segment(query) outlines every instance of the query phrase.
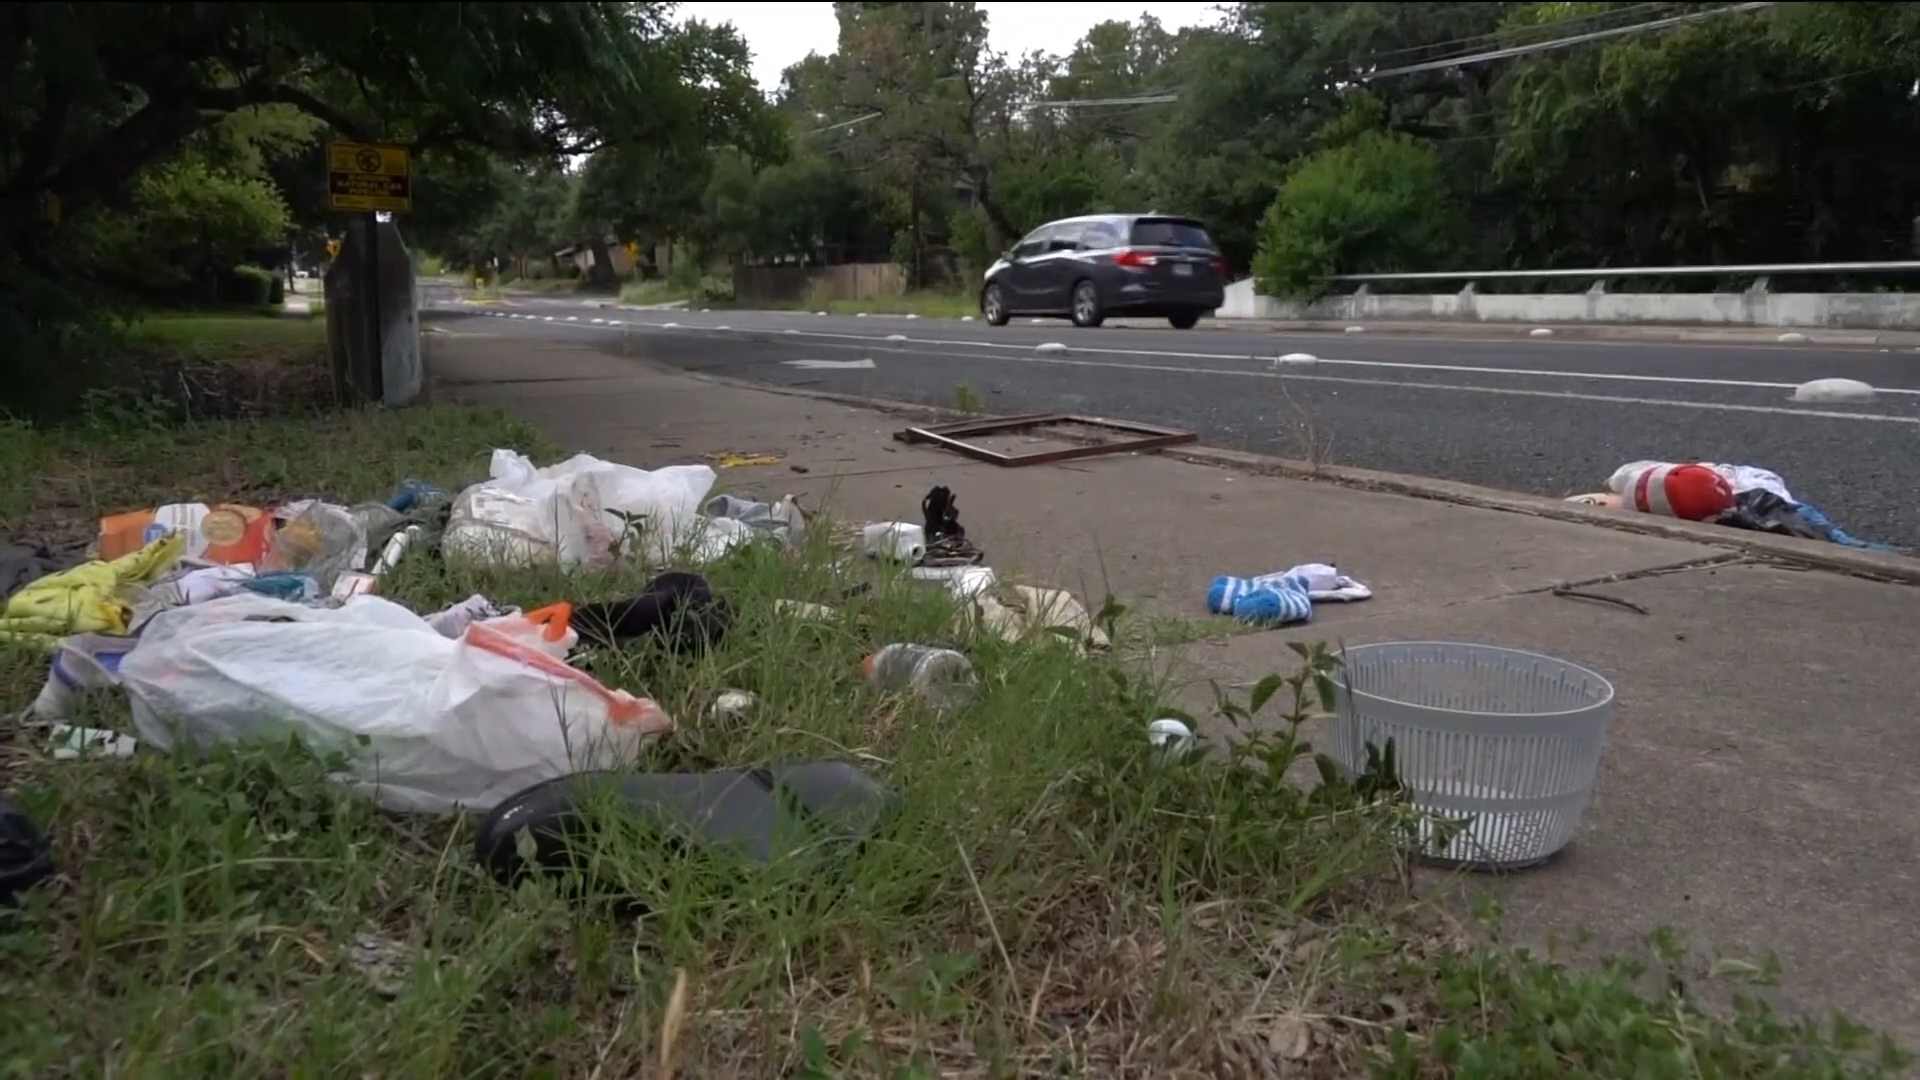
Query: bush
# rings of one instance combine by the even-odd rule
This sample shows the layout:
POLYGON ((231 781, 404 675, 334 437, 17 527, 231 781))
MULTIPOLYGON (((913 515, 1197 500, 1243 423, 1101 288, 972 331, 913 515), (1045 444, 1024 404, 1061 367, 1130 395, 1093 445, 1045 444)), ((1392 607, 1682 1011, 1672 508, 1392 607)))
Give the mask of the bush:
POLYGON ((1336 274, 1431 269, 1451 254, 1463 218, 1445 183, 1437 150, 1432 145, 1398 134, 1368 133, 1347 144, 1314 153, 1301 161, 1262 220, 1254 266, 1260 290, 1267 295, 1310 299, 1324 292, 1327 278, 1336 274))
POLYGON ((267 306, 274 302, 275 287, 281 285, 278 275, 256 266, 245 265, 234 268, 222 276, 217 284, 216 297, 220 302, 247 306, 267 306))

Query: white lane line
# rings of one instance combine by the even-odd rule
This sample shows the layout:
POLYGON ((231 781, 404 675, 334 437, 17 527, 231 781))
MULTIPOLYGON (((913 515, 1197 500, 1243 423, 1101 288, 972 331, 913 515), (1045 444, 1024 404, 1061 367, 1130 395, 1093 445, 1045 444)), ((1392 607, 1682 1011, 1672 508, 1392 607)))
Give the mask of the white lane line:
POLYGON ((1015 363, 1035 363, 1186 374, 1281 379, 1351 385, 1502 395, 1593 402, 1835 419, 1920 425, 1920 417, 1711 402, 1699 402, 1652 398, 1423 382, 1221 369, 1202 369, 1170 365, 1138 364, 1067 359, 1043 356, 1006 357, 1015 363))
MULTIPOLYGON (((1714 387, 1792 391, 1801 385, 1797 382, 1786 382, 1517 368, 1488 366, 1330 358, 1320 357, 1322 365, 1452 373, 1714 387)), ((1033 344, 1020 343, 912 338, 901 335, 882 336, 784 329, 779 332, 824 339, 1029 352, 1033 344)), ((1084 354, 1176 359, 1268 361, 1272 358, 1243 354, 1090 347, 1075 344, 1074 352, 1084 354)), ((1875 387, 1882 394, 1920 396, 1920 388, 1875 387)), ((707 328, 675 325, 672 329, 694 330, 707 328)), ((664 329, 660 324, 634 324, 664 329)))
MULTIPOLYGON (((1410 381, 1165 365, 1067 359, 1033 355, 1029 344, 910 339, 910 344, 1023 351, 1021 355, 973 357, 979 359, 1203 375, 1288 379, 1356 385, 1479 393, 1571 400, 1881 422, 1920 424, 1920 418, 1787 407, 1682 401, 1652 398, 1410 381)), ((1582 378, 1750 389, 1793 389, 1800 384, 1593 373, 1557 372, 1329 359, 1321 358, 1319 363, 1368 367, 1522 375, 1575 379, 1582 378)), ((1081 353, 1187 359, 1242 360, 1259 361, 1261 357, 1221 354, 1078 348, 1081 353)), ((888 344, 884 337, 801 331, 799 336, 888 344)), ((1920 389, 1876 388, 1881 393, 1920 396, 1920 389)), ((675 324, 634 324, 650 328, 697 330, 675 324)))

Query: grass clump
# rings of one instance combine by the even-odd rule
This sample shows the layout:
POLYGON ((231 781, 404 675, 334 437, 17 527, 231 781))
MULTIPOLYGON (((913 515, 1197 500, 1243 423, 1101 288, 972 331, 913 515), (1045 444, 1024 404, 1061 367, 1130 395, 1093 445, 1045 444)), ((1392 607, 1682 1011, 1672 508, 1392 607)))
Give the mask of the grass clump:
MULTIPOLYGON (((703 570, 737 615, 719 647, 691 659, 638 648, 591 653, 586 662, 603 682, 657 699, 682 725, 648 750, 641 768, 680 772, 818 758, 853 761, 902 795, 901 811, 868 841, 753 867, 701 846, 667 845, 609 815, 585 845, 597 899, 575 900, 561 882, 499 886, 473 861, 471 821, 388 816, 330 785, 327 753, 288 743, 116 760, 51 761, 41 732, 16 728, 0 744, 0 769, 55 840, 63 876, 0 919, 0 1076, 730 1077, 1182 1077, 1889 1076, 1860 1032, 1783 1023, 1754 1002, 1727 1016, 1697 1008, 1683 985, 1646 993, 1634 968, 1574 969, 1470 939, 1415 898, 1400 839, 1409 812, 1388 774, 1302 785, 1289 778, 1322 764, 1302 736, 1339 672, 1328 649, 1302 645, 1289 668, 1215 708, 1243 736, 1226 755, 1173 759, 1146 744, 1145 723, 1171 713, 1139 654, 1161 633, 1109 600, 1098 618, 1117 648, 1094 656, 1045 633, 1017 643, 978 632, 939 589, 840 564, 822 522, 799 553, 751 547, 703 570), (872 687, 859 676, 860 657, 893 640, 952 645, 973 659, 978 693, 957 711, 872 687), (742 718, 712 715, 722 690, 750 690, 759 703, 742 718), (839 617, 813 622, 776 611, 778 599, 832 605, 839 617)), ((531 433, 494 413, 440 410, 146 430, 97 448, 29 430, 35 459, 97 501, 57 506, 75 517, 178 498, 380 497, 406 475, 457 485, 482 473, 493 444, 543 451, 531 433)), ((471 570, 422 557, 402 562, 383 590, 421 612, 478 592, 525 607, 630 595, 650 576, 635 567, 576 573, 471 570)), ((0 651, 0 709, 24 707, 45 677, 41 656, 0 651)), ((128 729, 124 702, 94 698, 76 723, 128 729)))
POLYGON ((812 303, 812 310, 825 310, 832 314, 855 314, 860 313, 902 315, 911 314, 926 318, 956 318, 979 315, 978 297, 974 295, 933 291, 923 291, 891 296, 880 296, 848 300, 831 299, 816 303, 809 301, 790 306, 802 307, 812 303))

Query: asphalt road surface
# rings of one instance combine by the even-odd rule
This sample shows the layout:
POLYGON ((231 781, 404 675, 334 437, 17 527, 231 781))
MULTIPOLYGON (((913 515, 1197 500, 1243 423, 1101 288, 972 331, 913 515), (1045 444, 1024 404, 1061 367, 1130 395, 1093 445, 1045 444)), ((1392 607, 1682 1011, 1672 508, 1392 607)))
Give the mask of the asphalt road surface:
MULTIPOLYGON (((427 292, 430 315, 452 331, 580 340, 678 367, 770 384, 952 407, 965 385, 995 414, 1067 411, 1194 429, 1206 444, 1349 466, 1415 474, 1551 496, 1598 490, 1619 465, 1637 459, 1704 460, 1764 466, 1781 474, 1796 497, 1816 505, 1854 535, 1920 548, 1920 351, 1905 347, 1619 342, 1243 331, 1122 324, 1084 331, 1061 321, 1018 321, 1001 329, 953 319, 831 316, 784 312, 632 310, 571 299, 523 298, 481 308, 458 305, 450 292, 427 292), (1789 397, 1801 382, 1828 377, 1858 378, 1880 391, 1871 404, 1794 404, 1789 397), (1315 363, 1274 363, 1288 353, 1311 353, 1315 363), (1064 356, 1038 351, 1042 342, 1066 345, 1064 356)), ((1246 513, 1284 515, 1286 507, 1248 507, 1246 513)))

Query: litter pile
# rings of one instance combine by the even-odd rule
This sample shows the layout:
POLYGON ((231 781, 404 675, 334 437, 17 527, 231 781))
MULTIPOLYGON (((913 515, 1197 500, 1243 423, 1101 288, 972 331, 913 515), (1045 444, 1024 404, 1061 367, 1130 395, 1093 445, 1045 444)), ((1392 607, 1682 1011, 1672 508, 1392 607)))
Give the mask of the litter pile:
MULTIPOLYGON (((542 468, 513 451, 495 450, 488 478, 453 494, 410 480, 388 502, 351 506, 313 498, 273 508, 180 503, 103 519, 92 560, 60 567, 45 552, 8 548, 0 635, 47 651, 49 674, 27 717, 51 727, 54 758, 133 756, 143 745, 162 750, 301 738, 316 750, 342 754, 335 782, 395 813, 487 812, 475 853, 504 880, 563 863, 577 808, 589 794, 610 794, 679 837, 739 842, 751 857, 772 858, 778 807, 802 807, 816 834, 861 836, 895 799, 880 783, 845 762, 806 762, 702 774, 637 773, 639 750, 678 727, 659 702, 604 685, 590 672, 594 652, 641 642, 676 654, 696 654, 723 641, 738 614, 701 574, 668 566, 706 566, 752 544, 790 552, 806 538, 809 516, 791 496, 771 504, 711 493, 717 474, 704 464, 647 471, 582 455, 542 468), (660 571, 637 596, 581 603, 565 597, 529 612, 478 595, 423 615, 381 594, 397 568, 428 558, 469 567, 641 567, 660 571), (80 695, 102 689, 126 694, 138 738, 73 724, 80 695)), ((1108 644, 1079 601, 1064 590, 999 587, 982 551, 967 538, 952 491, 936 486, 922 502, 922 522, 883 522, 859 528, 862 553, 948 590, 965 620, 1011 641, 1039 632, 1094 649, 1108 644)), ((878 648, 861 666, 871 684, 945 708, 965 704, 977 683, 971 659, 956 649, 901 642, 878 648)), ((0 805, 0 892, 10 895, 53 870, 44 847, 17 809, 0 805)), ((706 715, 725 720, 755 709, 754 695, 732 689, 719 695, 706 715)), ((821 604, 782 600, 772 606, 785 618, 833 619, 839 612, 821 604)))
POLYGON ((1853 537, 1831 521, 1818 507, 1796 500, 1777 473, 1756 466, 1699 462, 1681 463, 1638 461, 1623 465, 1608 479, 1604 491, 1570 496, 1567 501, 1592 506, 1643 513, 1834 543, 1857 549, 1896 554, 1903 551, 1894 546, 1853 537))

